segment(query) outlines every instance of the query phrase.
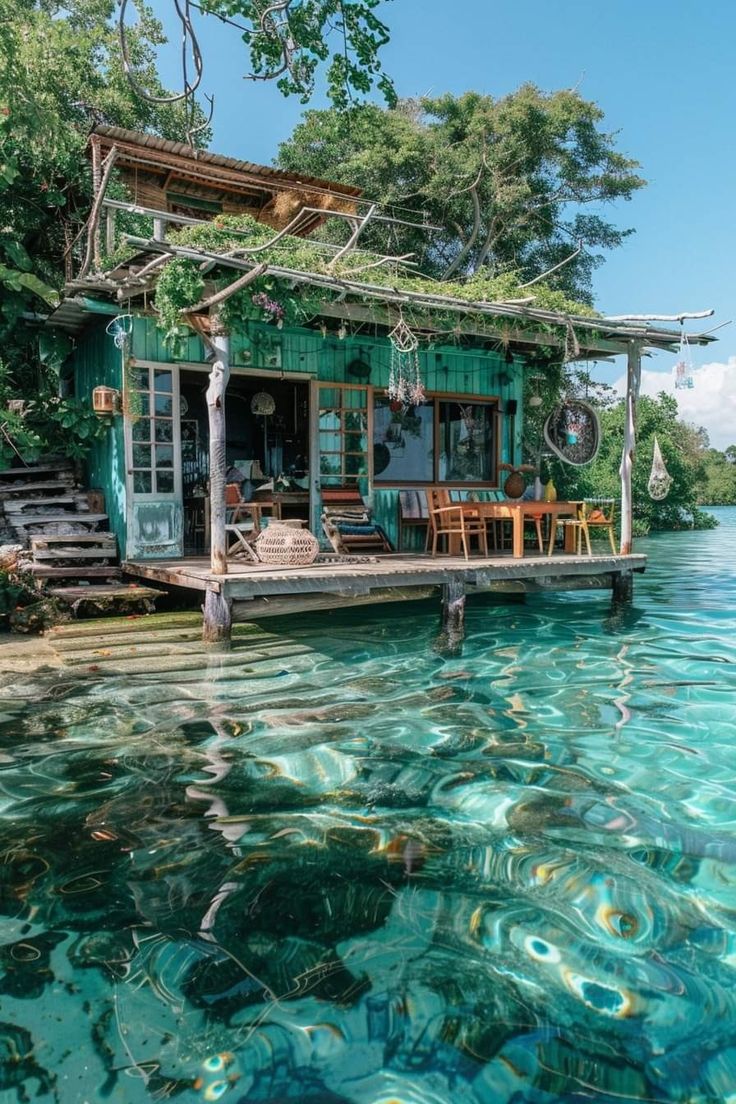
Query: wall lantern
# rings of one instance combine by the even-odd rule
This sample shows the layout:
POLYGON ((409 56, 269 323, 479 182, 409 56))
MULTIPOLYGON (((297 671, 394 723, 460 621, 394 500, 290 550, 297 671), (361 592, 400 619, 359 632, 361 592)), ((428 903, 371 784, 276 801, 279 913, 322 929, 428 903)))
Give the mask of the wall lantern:
POLYGON ((116 414, 120 409, 120 392, 113 388, 102 385, 94 388, 92 392, 92 405, 94 413, 102 416, 116 414))

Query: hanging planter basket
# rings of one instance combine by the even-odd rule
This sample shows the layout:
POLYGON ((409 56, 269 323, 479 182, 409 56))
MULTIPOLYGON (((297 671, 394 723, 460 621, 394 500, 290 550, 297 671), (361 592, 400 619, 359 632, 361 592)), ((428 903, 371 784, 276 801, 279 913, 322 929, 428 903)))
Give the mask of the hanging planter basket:
POLYGON ((582 466, 591 462, 597 454, 600 444, 600 423, 596 410, 585 401, 576 399, 567 399, 558 404, 546 420, 544 426, 544 439, 551 451, 562 461, 573 466, 582 466))

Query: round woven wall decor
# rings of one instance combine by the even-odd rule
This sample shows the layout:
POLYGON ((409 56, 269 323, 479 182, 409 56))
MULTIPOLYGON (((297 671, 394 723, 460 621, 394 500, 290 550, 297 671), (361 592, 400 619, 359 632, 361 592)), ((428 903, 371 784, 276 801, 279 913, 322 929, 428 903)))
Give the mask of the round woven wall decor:
POLYGON ((566 399, 559 403, 546 420, 544 426, 544 437, 547 444, 554 454, 563 461, 574 466, 581 466, 591 462, 596 456, 600 443, 600 425, 597 411, 588 403, 579 399, 566 399))
POLYGON ((265 563, 295 566, 303 566, 311 564, 315 559, 319 550, 318 539, 307 529, 297 529, 276 521, 270 521, 267 528, 261 532, 255 542, 256 551, 260 560, 265 563))

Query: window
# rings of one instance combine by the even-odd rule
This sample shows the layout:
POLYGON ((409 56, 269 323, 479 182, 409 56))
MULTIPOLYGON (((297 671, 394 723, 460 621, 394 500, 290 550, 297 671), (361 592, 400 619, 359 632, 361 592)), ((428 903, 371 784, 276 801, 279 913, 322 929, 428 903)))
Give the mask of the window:
POLYGON ((439 401, 439 457, 438 482, 469 483, 487 483, 495 481, 495 406, 469 401, 439 401))
POLYGON ((407 408, 402 402, 391 402, 385 397, 376 397, 374 409, 374 478, 380 482, 407 482, 430 483, 434 482, 434 402, 429 402, 407 408))
POLYGON ((440 396, 430 398, 424 403, 412 406, 390 401, 386 396, 375 396, 373 442, 374 448, 374 478, 378 484, 420 484, 443 483, 455 485, 494 485, 497 479, 497 421, 498 405, 496 400, 481 400, 473 396, 451 398, 440 396))
POLYGON ((128 401, 133 419, 131 430, 131 468, 134 493, 139 494, 169 494, 175 492, 174 435, 174 384, 171 370, 135 365, 128 369, 129 396, 128 401))
POLYGON ((320 463, 320 483, 322 487, 355 487, 368 476, 368 449, 369 445, 368 424, 367 389, 338 385, 334 386, 320 386, 318 422, 320 463))

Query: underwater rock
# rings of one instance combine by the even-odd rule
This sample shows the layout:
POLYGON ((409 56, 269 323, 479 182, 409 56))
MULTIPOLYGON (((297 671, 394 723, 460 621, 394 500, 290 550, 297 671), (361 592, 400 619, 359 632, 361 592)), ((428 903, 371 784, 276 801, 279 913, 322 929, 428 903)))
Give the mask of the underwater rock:
POLYGON ((35 1045, 31 1033, 21 1026, 5 1022, 0 1022, 0 1093, 15 1091, 17 1099, 22 1102, 28 1101, 29 1097, 26 1091, 26 1082, 33 1081, 37 1082, 36 1096, 53 1091, 56 1081, 55 1077, 37 1063, 34 1057, 35 1045))

